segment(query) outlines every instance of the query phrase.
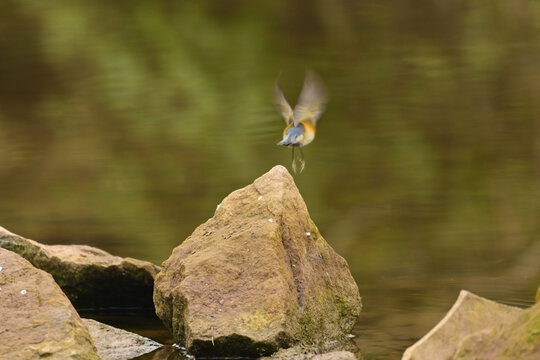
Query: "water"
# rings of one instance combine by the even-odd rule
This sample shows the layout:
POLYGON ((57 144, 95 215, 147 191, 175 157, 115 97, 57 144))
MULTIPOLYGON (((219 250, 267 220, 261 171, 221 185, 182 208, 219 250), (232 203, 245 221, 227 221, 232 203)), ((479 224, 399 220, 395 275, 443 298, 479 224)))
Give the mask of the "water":
MULTIPOLYGON (((398 359, 404 350, 442 319, 462 288, 503 303, 524 307, 531 304, 540 278, 539 216, 540 212, 540 6, 533 2, 483 3, 463 1, 303 1, 139 2, 3 0, 0 9, 0 226, 45 243, 82 243, 97 246, 115 254, 145 259, 159 264, 200 224, 211 217, 217 204, 230 192, 246 185, 278 163, 290 167, 290 151, 276 146, 284 125, 273 104, 273 83, 281 70, 284 93, 294 103, 307 67, 315 69, 327 84, 332 99, 319 124, 316 141, 304 149, 307 163, 305 171, 294 178, 325 240, 347 259, 363 297, 364 309, 353 334, 366 359, 398 359)), ((143 315, 94 315, 166 342, 167 337, 159 323, 143 315)))

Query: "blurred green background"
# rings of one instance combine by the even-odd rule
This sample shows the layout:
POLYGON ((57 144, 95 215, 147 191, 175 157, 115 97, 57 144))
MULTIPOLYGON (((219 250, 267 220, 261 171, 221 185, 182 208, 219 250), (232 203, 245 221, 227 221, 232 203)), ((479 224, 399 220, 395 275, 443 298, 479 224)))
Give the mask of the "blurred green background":
POLYGON ((315 69, 327 84, 332 99, 319 124, 316 141, 304 149, 307 167, 295 180, 323 237, 348 260, 366 305, 354 333, 366 359, 398 359, 405 348, 428 331, 444 315, 462 288, 504 303, 522 306, 531 305, 540 277, 540 3, 531 1, 486 2, 445 0, 358 1, 336 0, 290 1, 79 1, 0 0, 0 226, 45 243, 82 243, 97 246, 115 254, 161 263, 197 226, 213 215, 216 205, 230 192, 246 185, 278 163, 290 167, 290 150, 276 146, 284 124, 273 104, 273 84, 281 70, 284 94, 294 104, 307 67, 315 69))

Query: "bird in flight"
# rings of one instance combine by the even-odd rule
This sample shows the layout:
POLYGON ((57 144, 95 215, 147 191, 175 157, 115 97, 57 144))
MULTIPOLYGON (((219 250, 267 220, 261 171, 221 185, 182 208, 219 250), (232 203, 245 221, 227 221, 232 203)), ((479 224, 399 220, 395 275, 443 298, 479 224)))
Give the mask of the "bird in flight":
POLYGON ((301 173, 305 167, 305 161, 302 147, 307 145, 313 141, 315 137, 317 123, 319 119, 324 111, 327 100, 327 91, 325 86, 316 74, 312 71, 308 70, 306 74, 303 86, 296 105, 293 110, 285 98, 278 81, 276 81, 275 88, 276 101, 282 116, 285 120, 286 126, 283 132, 283 139, 276 145, 289 146, 292 150, 292 168, 295 173, 301 173), (299 170, 295 156, 295 150, 297 147, 300 151, 299 170))

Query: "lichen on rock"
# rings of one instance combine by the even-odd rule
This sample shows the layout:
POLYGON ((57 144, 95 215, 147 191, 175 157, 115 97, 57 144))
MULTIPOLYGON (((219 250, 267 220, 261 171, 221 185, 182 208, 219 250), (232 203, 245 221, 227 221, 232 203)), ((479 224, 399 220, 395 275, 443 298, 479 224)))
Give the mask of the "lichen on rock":
POLYGON ((193 354, 256 356, 269 354, 297 343, 308 343, 324 349, 328 343, 343 339, 349 334, 361 310, 361 304, 358 288, 351 275, 346 261, 331 248, 321 235, 310 217, 306 206, 288 171, 283 166, 277 166, 251 184, 232 193, 224 199, 212 218, 200 226, 179 246, 175 248, 170 258, 164 262, 163 267, 155 282, 154 299, 157 314, 172 332, 177 341, 184 344, 193 354))

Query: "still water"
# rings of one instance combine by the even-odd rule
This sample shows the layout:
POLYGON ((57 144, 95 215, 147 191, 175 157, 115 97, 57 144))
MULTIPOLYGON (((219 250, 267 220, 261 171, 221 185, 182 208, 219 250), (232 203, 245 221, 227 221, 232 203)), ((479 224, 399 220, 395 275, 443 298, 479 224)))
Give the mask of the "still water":
MULTIPOLYGON (((500 302, 524 307, 531 304, 540 279, 540 3, 528 1, 497 2, 443 1, 217 1, 75 1, 1 0, 0 9, 0 225, 14 232, 48 244, 75 243, 95 245, 117 255, 141 258, 160 264, 197 226, 211 217, 217 204, 230 192, 246 185, 278 163, 290 167, 290 150, 276 146, 284 124, 273 104, 273 83, 282 70, 281 84, 288 99, 297 97, 306 68, 314 68, 328 85, 331 101, 319 124, 316 141, 304 149, 307 167, 295 180, 322 235, 348 261, 363 298, 364 308, 353 334, 366 359, 398 359, 404 349, 428 331, 445 314, 462 288, 500 302)), ((94 315, 166 342, 160 323, 128 313, 124 316, 94 315)))

